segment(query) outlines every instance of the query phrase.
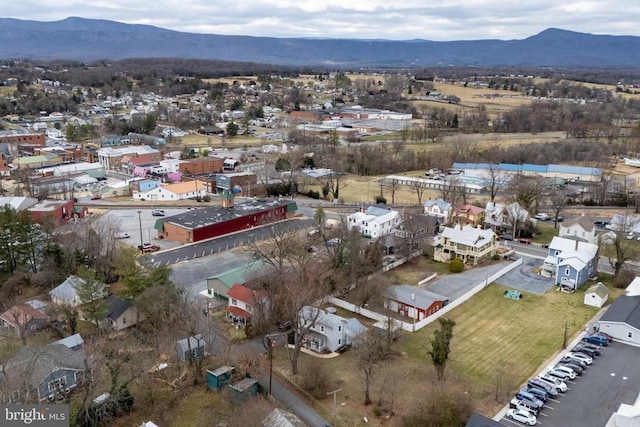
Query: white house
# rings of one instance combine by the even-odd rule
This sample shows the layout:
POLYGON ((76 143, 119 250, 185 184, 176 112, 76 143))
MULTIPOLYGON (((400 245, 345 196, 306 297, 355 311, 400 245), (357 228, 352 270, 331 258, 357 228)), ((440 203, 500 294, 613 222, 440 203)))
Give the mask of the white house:
POLYGON ((441 199, 433 199, 427 200, 424 204, 424 213, 428 215, 433 216, 439 219, 442 223, 446 223, 449 221, 452 205, 440 198, 441 199))
POLYGON ((494 229, 509 229, 513 230, 515 222, 517 222, 516 226, 524 224, 525 222, 529 220, 529 214, 527 210, 523 208, 516 202, 506 205, 492 202, 488 202, 485 209, 485 223, 494 229))
POLYGON ((458 225, 454 227, 445 227, 439 238, 439 242, 434 249, 434 260, 447 263, 456 258, 460 258, 466 264, 470 264, 477 265, 478 262, 491 257, 496 253, 498 246, 495 233, 490 229, 482 229, 466 225, 458 225))
POLYGON ((592 218, 583 215, 573 220, 568 220, 560 224, 559 229, 559 236, 566 238, 575 239, 586 242, 586 243, 597 244, 596 231, 596 227, 593 222, 592 218))
POLYGON ((299 313, 299 324, 304 327, 308 327, 309 329, 304 338, 304 346, 309 349, 318 353, 326 353, 334 352, 346 346, 357 344, 358 340, 367 330, 357 319, 347 319, 332 313, 314 307, 306 306, 299 313))
POLYGON ((555 277, 556 284, 572 290, 576 289, 584 283, 588 278, 592 277, 595 271, 595 260, 599 246, 592 244, 555 236, 549 245, 548 254, 542 266, 540 274, 547 277, 555 277))
POLYGON ((229 320, 236 325, 245 326, 250 320, 255 313, 257 305, 262 305, 264 308, 269 303, 265 293, 251 289, 245 286, 235 283, 227 293, 228 301, 227 311, 229 320))
POLYGON ((598 321, 599 330, 610 335, 615 339, 637 345, 640 345, 640 296, 620 296, 611 304, 607 310, 598 321))
MULTIPOLYGON (((61 284, 49 292, 52 302, 61 306, 76 307, 82 303, 77 291, 82 286, 86 283, 84 279, 74 275, 71 275, 61 284)), ((103 296, 106 296, 106 285, 101 284, 102 292, 103 296)))
POLYGON ((139 192, 134 192, 132 196, 134 200, 147 200, 160 201, 183 200, 207 196, 207 183, 201 181, 195 180, 193 181, 188 181, 156 187, 147 191, 139 192))
POLYGON ((605 304, 608 298, 608 294, 609 292, 602 282, 598 282, 598 283, 590 287, 586 292, 584 298, 584 304, 595 307, 600 308, 605 304))
POLYGON ((352 214, 347 217, 347 227, 350 229, 355 227, 359 229, 361 233, 367 237, 376 238, 394 233, 396 227, 401 223, 401 219, 397 211, 381 208, 374 206, 370 206, 364 211, 360 211, 352 214))

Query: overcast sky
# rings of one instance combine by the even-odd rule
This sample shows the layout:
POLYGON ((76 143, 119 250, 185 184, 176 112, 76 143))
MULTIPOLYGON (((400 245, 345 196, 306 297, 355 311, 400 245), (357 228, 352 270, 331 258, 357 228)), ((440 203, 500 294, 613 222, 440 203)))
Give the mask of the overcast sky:
POLYGON ((551 27, 596 34, 640 35, 640 0, 365 0, 224 0, 93 0, 19 0, 3 3, 2 17, 46 21, 53 21, 72 16, 151 25, 185 32, 282 37, 315 37, 330 38, 460 40, 489 39, 523 39, 551 27))

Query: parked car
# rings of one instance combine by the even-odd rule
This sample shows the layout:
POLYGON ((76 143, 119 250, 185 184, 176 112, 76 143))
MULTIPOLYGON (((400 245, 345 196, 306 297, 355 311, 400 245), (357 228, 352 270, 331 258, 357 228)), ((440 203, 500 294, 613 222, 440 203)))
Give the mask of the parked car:
POLYGON ((581 339, 585 342, 602 346, 606 346, 605 347, 609 345, 609 340, 605 337, 601 335, 598 335, 595 334, 591 335, 586 335, 581 339))
POLYGON ((117 233, 113 236, 117 239, 123 239, 130 238, 130 235, 128 233, 124 232, 120 232, 118 233, 117 233))
POLYGON ((588 335, 594 336, 593 335, 597 336, 601 336, 606 338, 610 344, 612 341, 613 343, 614 337, 606 333, 601 331, 598 331, 596 332, 588 335))
POLYGON ((538 377, 539 380, 544 382, 554 387, 559 391, 564 393, 565 392, 566 392, 568 388, 566 384, 561 380, 552 376, 547 375, 543 375, 538 377))
POLYGON ((531 244, 531 239, 527 238, 519 238, 518 237, 517 242, 524 244, 531 244))
POLYGON ((573 370, 577 375, 581 375, 584 370, 584 367, 577 363, 574 363, 570 360, 569 360, 565 362, 561 361, 557 366, 563 366, 573 370))
POLYGON ((533 387, 540 388, 546 392, 550 397, 555 397, 559 394, 556 388, 547 383, 542 381, 538 378, 533 378, 528 381, 527 386, 529 387, 533 387))
POLYGON ((525 391, 533 395, 540 400, 544 402, 546 402, 549 396, 546 392, 546 391, 541 388, 535 387, 527 387, 529 388, 525 388, 521 389, 521 391, 525 391))
POLYGON ((571 358, 581 361, 582 361, 587 365, 591 365, 593 362, 593 358, 583 353, 577 352, 570 352, 566 354, 571 358))
POLYGON ((559 371, 564 372, 568 374, 570 379, 575 379, 579 374, 580 376, 581 372, 578 372, 570 367, 566 365, 558 364, 552 369, 555 371, 559 371))
POLYGON ((600 355, 602 352, 602 347, 598 345, 586 343, 587 342, 581 342, 577 347, 585 348, 589 349, 593 351, 598 355, 600 355))
POLYGON ((584 361, 579 359, 573 358, 571 356, 565 355, 560 361, 561 363, 566 364, 572 364, 580 366, 583 370, 586 369, 587 365, 584 361))
POLYGON ((152 212, 152 216, 165 216, 165 211, 163 210, 153 210, 152 212))
POLYGON ((546 374, 557 378, 563 381, 575 379, 575 373, 570 373, 563 370, 555 369, 547 370, 546 374))
POLYGON ((544 405, 539 405, 535 402, 527 400, 523 400, 516 398, 514 398, 510 401, 509 406, 512 409, 516 409, 528 411, 536 415, 537 415, 540 409, 544 405))
POLYGON ((549 243, 546 243, 541 245, 542 248, 547 248, 548 250, 549 246, 549 243))
POLYGON ((611 223, 609 221, 601 220, 597 220, 592 223, 598 228, 604 228, 611 223))
POLYGON ((92 195, 91 196, 91 200, 97 200, 101 199, 101 195, 99 194, 94 194, 92 195))
POLYGON ((548 214, 544 213, 539 213, 534 216, 535 219, 543 221, 547 221, 551 220, 551 218, 548 214))
POLYGON ((572 349, 572 351, 576 352, 580 352, 585 354, 593 358, 597 357, 600 353, 595 350, 592 349, 579 344, 572 349))
POLYGON ((536 416, 525 410, 509 409, 506 414, 507 418, 521 423, 527 425, 532 426, 536 425, 537 421, 536 416))
POLYGON ((513 237, 510 235, 506 234, 503 234, 499 235, 499 240, 512 241, 513 241, 513 237))
POLYGON ((519 400, 527 400, 535 403, 540 408, 542 408, 544 404, 544 401, 526 390, 521 389, 516 393, 515 398, 519 400))
POLYGON ((139 245, 138 247, 141 251, 146 253, 149 252, 155 252, 159 250, 160 250, 160 246, 151 244, 142 244, 144 245, 139 245))

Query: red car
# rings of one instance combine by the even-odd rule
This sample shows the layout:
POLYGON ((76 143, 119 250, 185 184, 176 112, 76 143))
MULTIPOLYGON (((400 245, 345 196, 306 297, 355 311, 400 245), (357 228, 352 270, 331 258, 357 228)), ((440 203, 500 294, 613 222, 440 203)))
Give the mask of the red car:
POLYGON ((144 253, 153 252, 160 250, 160 246, 151 244, 145 244, 139 247, 144 253))
POLYGON ((531 244, 531 239, 525 238, 519 238, 516 240, 520 243, 525 244, 531 244))

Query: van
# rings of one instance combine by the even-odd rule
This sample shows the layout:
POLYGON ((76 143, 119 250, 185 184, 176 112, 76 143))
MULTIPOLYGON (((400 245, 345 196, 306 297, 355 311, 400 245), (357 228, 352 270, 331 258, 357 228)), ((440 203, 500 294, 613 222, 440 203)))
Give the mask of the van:
POLYGON ((608 346, 609 344, 608 339, 602 335, 598 335, 594 334, 595 335, 585 335, 582 339, 583 341, 591 344, 595 344, 603 346, 608 346))

